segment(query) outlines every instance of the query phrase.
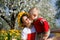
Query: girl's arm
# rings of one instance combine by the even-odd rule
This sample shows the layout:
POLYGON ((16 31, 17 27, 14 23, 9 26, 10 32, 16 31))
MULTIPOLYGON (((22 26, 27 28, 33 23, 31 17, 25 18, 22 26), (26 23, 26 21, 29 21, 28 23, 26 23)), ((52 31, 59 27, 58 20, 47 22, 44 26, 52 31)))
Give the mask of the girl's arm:
POLYGON ((26 30, 22 31, 21 36, 21 40, 26 40, 27 39, 26 36, 27 35, 25 31, 26 30))

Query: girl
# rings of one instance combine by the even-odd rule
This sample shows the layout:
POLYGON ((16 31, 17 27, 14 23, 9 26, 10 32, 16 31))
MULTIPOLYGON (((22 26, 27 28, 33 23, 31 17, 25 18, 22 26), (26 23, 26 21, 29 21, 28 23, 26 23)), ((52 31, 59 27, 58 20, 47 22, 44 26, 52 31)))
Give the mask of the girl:
POLYGON ((23 29, 24 28, 22 32, 21 39, 24 40, 37 40, 35 39, 36 37, 36 31, 33 25, 31 25, 31 21, 29 20, 28 16, 25 12, 21 12, 20 14, 19 12, 20 18, 19 17, 20 21, 20 22, 22 25, 19 26, 22 26, 23 25, 23 29))

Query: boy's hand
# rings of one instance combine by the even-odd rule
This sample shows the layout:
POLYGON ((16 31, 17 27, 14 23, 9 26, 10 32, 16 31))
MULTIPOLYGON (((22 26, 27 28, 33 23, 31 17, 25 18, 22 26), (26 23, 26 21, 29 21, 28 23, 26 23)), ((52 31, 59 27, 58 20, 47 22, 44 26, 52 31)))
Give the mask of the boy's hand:
POLYGON ((39 40, 47 40, 47 38, 45 36, 44 38, 40 38, 39 40))
POLYGON ((43 37, 43 39, 41 40, 47 40, 47 37, 43 37))
POLYGON ((42 40, 47 40, 48 36, 47 34, 43 34, 43 36, 42 40))

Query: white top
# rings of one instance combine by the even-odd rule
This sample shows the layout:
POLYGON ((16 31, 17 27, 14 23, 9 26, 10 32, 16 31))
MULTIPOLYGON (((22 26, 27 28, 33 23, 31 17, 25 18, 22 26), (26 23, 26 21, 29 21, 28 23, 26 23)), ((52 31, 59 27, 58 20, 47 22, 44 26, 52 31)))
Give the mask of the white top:
POLYGON ((34 38, 35 35, 36 38, 36 31, 34 27, 34 25, 31 29, 26 27, 23 29, 22 34, 21 36, 23 40, 34 40, 32 39, 36 40, 34 38), (32 37, 32 38, 31 39, 31 37, 32 37))

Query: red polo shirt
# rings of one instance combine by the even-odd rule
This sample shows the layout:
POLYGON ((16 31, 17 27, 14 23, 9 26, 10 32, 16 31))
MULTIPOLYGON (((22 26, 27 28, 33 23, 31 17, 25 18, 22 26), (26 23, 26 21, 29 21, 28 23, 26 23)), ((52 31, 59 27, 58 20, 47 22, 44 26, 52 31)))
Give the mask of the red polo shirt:
POLYGON ((49 30, 49 26, 47 21, 46 20, 42 18, 39 18, 33 22, 35 28, 37 32, 38 33, 47 32, 49 30))

